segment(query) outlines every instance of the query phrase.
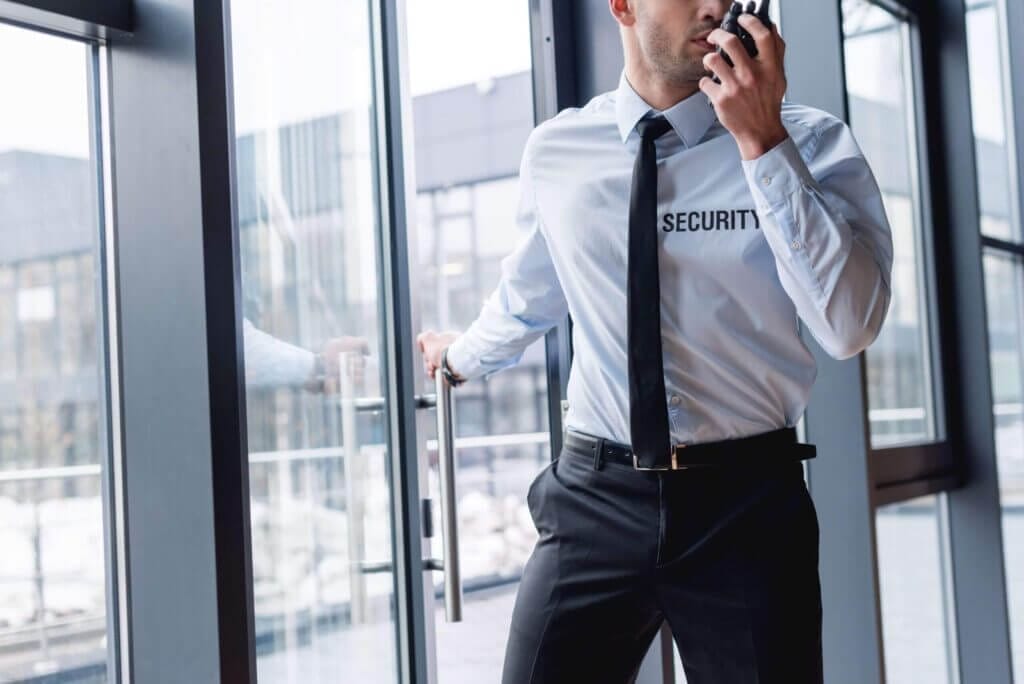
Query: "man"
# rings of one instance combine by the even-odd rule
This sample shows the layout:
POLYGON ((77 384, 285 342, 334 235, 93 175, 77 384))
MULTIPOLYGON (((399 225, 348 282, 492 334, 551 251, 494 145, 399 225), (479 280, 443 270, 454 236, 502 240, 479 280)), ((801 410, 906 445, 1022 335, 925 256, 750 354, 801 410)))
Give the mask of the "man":
POLYGON ((430 376, 441 366, 455 385, 515 364, 526 346, 571 313, 574 351, 568 390, 567 438, 559 458, 535 479, 526 498, 541 537, 524 571, 514 609, 503 674, 504 684, 630 681, 661 621, 668 619, 690 684, 801 684, 822 682, 818 520, 802 477, 801 461, 814 447, 796 443, 794 425, 802 413, 817 369, 798 333, 798 318, 832 357, 852 358, 876 339, 889 306, 892 257, 891 235, 877 184, 847 126, 825 112, 784 102, 783 39, 750 15, 739 22, 755 38, 759 56, 750 58, 736 37, 717 28, 730 4, 725 0, 608 0, 623 39, 625 66, 618 88, 538 126, 528 140, 521 169, 523 242, 503 261, 502 278, 477 319, 464 334, 425 332, 417 338, 430 376), (730 55, 733 68, 714 50, 719 45, 730 55))

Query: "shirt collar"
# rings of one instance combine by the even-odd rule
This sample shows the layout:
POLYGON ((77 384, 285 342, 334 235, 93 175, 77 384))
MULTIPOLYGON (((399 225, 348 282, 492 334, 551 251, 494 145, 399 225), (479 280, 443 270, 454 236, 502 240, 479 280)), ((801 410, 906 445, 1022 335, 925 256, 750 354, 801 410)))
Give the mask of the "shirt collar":
POLYGON ((615 96, 616 119, 622 142, 626 141, 638 122, 652 111, 663 114, 670 123, 677 134, 688 148, 695 146, 702 138, 716 119, 716 115, 706 95, 700 90, 666 110, 658 112, 639 96, 628 81, 623 69, 615 96))

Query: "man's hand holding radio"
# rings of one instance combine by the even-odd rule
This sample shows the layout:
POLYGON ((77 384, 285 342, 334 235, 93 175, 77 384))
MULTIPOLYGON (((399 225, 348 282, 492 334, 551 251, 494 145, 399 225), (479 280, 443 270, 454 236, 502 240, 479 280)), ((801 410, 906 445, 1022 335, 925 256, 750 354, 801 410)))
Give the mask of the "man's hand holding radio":
POLYGON ((738 36, 719 28, 710 33, 707 40, 725 51, 735 66, 730 67, 723 56, 713 51, 704 56, 704 66, 719 78, 721 83, 717 84, 708 76, 700 80, 699 87, 710 99, 722 124, 736 139, 742 159, 747 160, 755 159, 785 140, 789 135, 781 121, 781 104, 787 85, 784 70, 785 43, 774 27, 766 27, 754 14, 742 14, 737 21, 753 37, 757 47, 757 56, 751 58, 738 36))

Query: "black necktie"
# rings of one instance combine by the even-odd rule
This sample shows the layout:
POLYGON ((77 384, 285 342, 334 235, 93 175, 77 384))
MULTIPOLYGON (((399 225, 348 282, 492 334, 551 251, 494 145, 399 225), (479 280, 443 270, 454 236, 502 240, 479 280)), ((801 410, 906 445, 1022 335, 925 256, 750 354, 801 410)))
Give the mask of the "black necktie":
POLYGON ((641 120, 636 127, 642 139, 633 172, 629 219, 627 314, 631 446, 640 468, 666 467, 669 463, 670 437, 662 356, 657 217, 657 170, 655 140, 672 128, 664 117, 641 120))

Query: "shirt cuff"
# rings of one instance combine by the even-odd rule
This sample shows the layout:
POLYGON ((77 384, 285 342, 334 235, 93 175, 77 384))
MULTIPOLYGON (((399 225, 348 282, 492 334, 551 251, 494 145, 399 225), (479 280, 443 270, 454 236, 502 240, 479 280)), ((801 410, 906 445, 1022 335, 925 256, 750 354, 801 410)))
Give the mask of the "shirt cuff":
POLYGON ((768 210, 784 202, 804 184, 811 184, 815 182, 792 137, 786 139, 756 159, 748 160, 741 160, 746 179, 758 208, 762 210, 768 210))
POLYGON ((483 369, 478 357, 470 353, 465 347, 464 339, 461 335, 448 347, 447 358, 448 364, 451 370, 457 375, 468 380, 475 378, 483 374, 483 369))

